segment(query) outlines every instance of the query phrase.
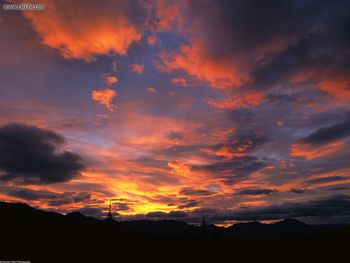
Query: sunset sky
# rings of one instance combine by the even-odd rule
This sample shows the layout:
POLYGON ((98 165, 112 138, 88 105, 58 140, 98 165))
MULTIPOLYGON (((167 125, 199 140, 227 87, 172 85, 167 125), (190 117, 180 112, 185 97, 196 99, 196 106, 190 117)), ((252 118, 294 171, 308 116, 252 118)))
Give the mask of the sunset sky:
MULTIPOLYGON (((45 9, 34 11, 0 10, 0 200, 24 202, 39 208, 65 213, 76 211, 95 217, 105 217, 110 199, 116 219, 175 219, 198 224, 204 215, 211 223, 228 224, 240 221, 261 220, 268 221, 293 217, 309 223, 344 223, 350 220, 350 4, 347 0, 266 0, 153 0, 87 0, 83 1, 61 0, 24 1, 45 4, 45 9)), ((8 2, 17 3, 21 1, 1 1, 1 5, 8 2)))

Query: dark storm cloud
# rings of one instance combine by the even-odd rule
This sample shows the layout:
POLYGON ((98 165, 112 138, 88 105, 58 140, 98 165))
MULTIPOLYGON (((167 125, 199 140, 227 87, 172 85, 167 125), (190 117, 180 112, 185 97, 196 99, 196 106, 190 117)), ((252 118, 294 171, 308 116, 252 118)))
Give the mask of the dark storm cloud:
POLYGON ((21 183, 47 184, 67 181, 79 175, 79 172, 85 167, 82 159, 78 154, 66 151, 59 151, 60 147, 64 144, 64 138, 60 135, 52 131, 38 128, 38 127, 21 124, 12 124, 0 127, 0 170, 1 180, 8 181, 13 180, 17 180, 21 183))
POLYGON ((245 157, 236 158, 232 160, 228 161, 215 162, 210 164, 204 165, 196 165, 192 166, 193 170, 210 172, 216 177, 221 179, 224 183, 229 184, 234 184, 238 182, 242 179, 245 178, 251 174, 258 171, 262 169, 267 165, 263 162, 257 158, 252 156, 243 156, 245 157))
POLYGON ((293 202, 289 203, 285 203, 280 205, 273 205, 265 207, 249 209, 246 211, 239 212, 236 216, 232 216, 238 220, 256 220, 281 219, 293 217, 309 217, 332 216, 350 216, 350 197, 346 195, 335 195, 322 199, 307 201, 300 203, 293 202))
POLYGON ((177 207, 180 209, 182 209, 195 207, 200 204, 200 201, 192 200, 194 201, 190 201, 182 204, 177 207))
MULTIPOLYGON (((214 152, 218 151, 223 147, 229 148, 232 153, 241 153, 251 152, 257 149, 264 144, 270 141, 270 137, 261 131, 248 131, 242 133, 230 136, 231 137, 221 143, 213 144, 206 144, 204 143, 181 146, 183 145, 167 147, 163 149, 155 151, 154 154, 161 154, 173 158, 179 158, 184 157, 186 158, 190 155, 198 155, 215 160, 220 160, 224 158, 213 154, 214 152), (205 150, 210 150, 210 152, 206 152, 205 150)), ((208 130, 203 130, 202 133, 206 132, 207 134, 208 130)))
POLYGON ((333 191, 337 191, 350 190, 350 186, 337 186, 339 187, 334 187, 328 188, 328 190, 333 191))
MULTIPOLYGON (((239 57, 245 54, 248 59, 258 46, 268 43, 276 37, 287 37, 306 32, 313 23, 315 18, 324 7, 316 1, 283 1, 273 0, 261 2, 257 0, 239 1, 224 0, 219 2, 215 1, 206 1, 206 5, 195 1, 189 1, 189 19, 198 19, 204 30, 197 33, 203 36, 208 46, 208 50, 215 56, 223 56, 233 52, 239 57)), ((322 1, 323 4, 327 1, 322 1)))
POLYGON ((239 195, 246 196, 252 195, 250 196, 261 195, 268 195, 277 193, 278 191, 274 189, 264 188, 258 188, 254 189, 246 189, 242 190, 237 193, 239 195))
POLYGON ((186 217, 189 215, 185 212, 181 211, 172 211, 168 213, 168 216, 171 218, 175 218, 186 217))
MULTIPOLYGON (((304 186, 311 187, 313 182, 307 183, 308 180, 313 180, 315 179, 317 184, 318 178, 311 178, 313 177, 317 177, 321 175, 325 175, 328 173, 333 173, 337 171, 343 173, 343 170, 350 168, 350 161, 349 163, 350 154, 349 150, 344 150, 346 151, 330 156, 325 156, 321 161, 317 159, 313 160, 294 160, 292 166, 283 167, 277 166, 273 169, 267 169, 263 171, 264 174, 269 175, 267 179, 268 182, 273 184, 278 183, 288 183, 290 179, 288 176, 292 176, 303 180, 304 186), (288 175, 287 177, 280 175, 288 175)), ((338 176, 329 176, 333 178, 338 176)))
POLYGON ((223 172, 228 171, 238 175, 242 175, 249 174, 253 172, 257 171, 264 167, 264 163, 257 161, 252 161, 247 158, 243 157, 245 158, 236 158, 239 160, 234 160, 226 162, 221 162, 200 166, 193 166, 193 169, 198 170, 205 170, 213 172, 223 172))
POLYGON ((314 223, 324 223, 326 218, 328 223, 348 222, 350 218, 350 196, 346 195, 334 195, 323 198, 306 201, 292 202, 287 202, 277 205, 271 205, 247 208, 247 207, 236 210, 207 207, 198 208, 191 211, 173 211, 168 213, 160 211, 151 212, 145 215, 138 215, 137 219, 145 218, 144 217, 156 219, 175 219, 182 220, 189 223, 201 223, 204 216, 208 223, 218 224, 233 220, 238 221, 251 221, 255 220, 259 221, 266 220, 280 220, 288 218, 301 218, 302 220, 314 223))
MULTIPOLYGON (((311 50, 307 50, 309 48, 306 43, 302 42, 296 45, 289 48, 283 52, 274 56, 272 60, 268 63, 256 64, 252 71, 253 79, 249 85, 255 88, 260 89, 268 89, 278 84, 288 82, 288 78, 300 69, 301 69, 305 59, 308 55, 311 50)), ((274 102, 294 102, 296 98, 292 95, 276 94, 272 94, 267 97, 274 102)))
POLYGON ((151 218, 162 218, 167 216, 167 213, 165 212, 159 211, 155 211, 157 212, 150 212, 146 214, 146 217, 151 218))
POLYGON ((312 185, 325 183, 341 181, 348 180, 349 178, 342 176, 331 176, 329 177, 325 177, 313 179, 308 180, 304 181, 304 184, 307 184, 312 185))
POLYGON ((321 128, 308 136, 301 141, 305 143, 316 144, 320 144, 330 142, 335 140, 344 138, 348 136, 350 136, 350 120, 343 122, 335 125, 321 128))
POLYGON ((81 193, 67 192, 60 195, 56 200, 52 200, 47 203, 51 206, 58 206, 66 204, 76 203, 85 202, 89 201, 91 198, 91 194, 89 193, 84 193, 86 192, 81 193))
POLYGON ((44 190, 34 190, 23 188, 11 188, 2 188, 2 192, 3 192, 12 197, 20 198, 27 201, 45 201, 50 206, 58 206, 66 204, 78 203, 83 202, 89 201, 91 198, 91 194, 84 192, 70 192, 58 193, 50 191, 44 190))
POLYGON ((179 191, 180 196, 181 195, 192 196, 208 196, 214 194, 214 192, 207 190, 202 189, 198 189, 187 187, 183 188, 179 191))
MULTIPOLYGON (((308 1, 303 4, 299 1, 294 1, 295 5, 312 12, 308 18, 304 17, 302 11, 300 18, 297 13, 298 19, 304 26, 304 28, 308 28, 307 33, 302 31, 297 30, 300 36, 298 41, 283 51, 275 55, 262 63, 257 63, 252 71, 253 80, 249 85, 259 88, 267 88, 275 86, 277 84, 286 85, 296 75, 303 72, 310 73, 306 79, 300 80, 306 84, 314 83, 322 79, 328 80, 345 78, 349 75, 350 63, 348 49, 350 42, 349 32, 350 18, 350 8, 349 1, 308 1)), ((339 89, 333 86, 333 91, 328 90, 328 92, 335 96, 341 96, 343 90, 345 93, 348 88, 344 85, 339 89)), ((288 23, 293 27, 294 20, 288 23)))
POLYGON ((53 199, 57 197, 57 194, 53 192, 41 190, 35 190, 20 188, 12 189, 8 188, 10 189, 3 189, 1 190, 10 196, 14 197, 19 198, 30 201, 31 200, 32 200, 53 199))
POLYGON ((292 188, 290 191, 297 194, 302 194, 307 192, 307 190, 306 189, 296 188, 292 188))
POLYGON ((263 132, 247 132, 247 133, 235 135, 231 136, 226 142, 217 144, 216 145, 208 146, 207 148, 212 150, 217 151, 224 147, 228 148, 233 153, 247 153, 259 148, 262 145, 270 141, 270 138, 263 132))
POLYGON ((125 203, 113 203, 113 205, 117 211, 126 211, 131 210, 131 209, 129 205, 125 203))

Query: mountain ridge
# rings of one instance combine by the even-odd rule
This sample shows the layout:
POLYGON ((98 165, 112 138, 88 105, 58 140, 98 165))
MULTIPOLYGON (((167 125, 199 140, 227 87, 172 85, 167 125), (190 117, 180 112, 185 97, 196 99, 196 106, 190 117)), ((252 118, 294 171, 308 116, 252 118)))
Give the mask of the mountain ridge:
POLYGON ((190 225, 182 221, 170 220, 153 221, 149 220, 139 220, 120 222, 113 220, 100 220, 86 216, 79 212, 75 212, 64 215, 53 212, 48 212, 20 203, 10 203, 0 202, 0 258, 23 259, 29 259, 34 262, 120 262, 121 255, 140 260, 147 258, 154 259, 155 255, 149 252, 164 254, 181 257, 190 255, 196 258, 203 257, 206 253, 211 252, 218 256, 223 256, 234 248, 235 255, 254 256, 251 251, 259 251, 263 253, 270 250, 272 246, 279 250, 286 250, 292 247, 301 251, 306 248, 310 249, 312 245, 318 248, 331 243, 344 244, 350 242, 350 227, 338 228, 334 229, 330 228, 310 226, 298 221, 287 220, 273 224, 263 224, 259 222, 240 223, 226 228, 209 224, 201 226, 190 225))

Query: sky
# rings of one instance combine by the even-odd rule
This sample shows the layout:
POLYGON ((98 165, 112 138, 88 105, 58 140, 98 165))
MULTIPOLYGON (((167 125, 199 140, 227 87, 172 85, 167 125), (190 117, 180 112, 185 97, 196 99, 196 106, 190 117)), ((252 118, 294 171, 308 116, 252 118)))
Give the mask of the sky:
MULTIPOLYGON (((198 224, 204 216, 209 222, 224 225, 245 221, 260 220, 266 222, 292 217, 316 224, 350 222, 350 2, 346 0, 266 0, 175 0, 110 0, 100 1, 40 0, 46 9, 30 11, 0 10, 0 200, 26 203, 39 208, 62 213, 77 211, 99 218, 105 218, 111 200, 114 217, 119 220, 142 219, 174 219, 198 224)), ((21 3, 17 1, 0 1, 4 3, 21 3)))

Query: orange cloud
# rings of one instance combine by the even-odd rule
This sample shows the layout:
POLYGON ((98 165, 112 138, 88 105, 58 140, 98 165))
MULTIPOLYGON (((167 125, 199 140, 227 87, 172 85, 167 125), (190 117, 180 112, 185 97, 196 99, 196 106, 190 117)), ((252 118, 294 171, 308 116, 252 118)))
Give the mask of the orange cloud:
POLYGON ((104 76, 103 79, 105 83, 109 86, 110 86, 117 83, 118 82, 118 78, 114 76, 110 75, 106 75, 108 76, 104 76))
POLYGON ((190 45, 184 45, 176 52, 161 52, 160 57, 163 65, 159 65, 159 69, 169 72, 176 70, 182 70, 200 81, 210 85, 211 86, 218 89, 228 89, 239 85, 248 79, 248 74, 240 67, 232 62, 233 60, 226 57, 213 57, 208 54, 203 44, 199 41, 195 41, 190 45))
POLYGON ((336 70, 322 66, 317 66, 315 67, 301 70, 296 74, 290 78, 290 82, 295 83, 301 83, 305 81, 315 81, 317 87, 324 91, 332 96, 342 99, 350 99, 350 78, 348 72, 337 72, 336 70))
POLYGON ((342 76, 331 78, 321 80, 318 84, 318 87, 324 91, 332 95, 333 96, 340 98, 345 98, 350 99, 350 78, 347 74, 347 76, 342 76))
POLYGON ((243 151, 238 152, 234 151, 235 150, 230 147, 226 146, 223 146, 218 149, 219 150, 214 150, 209 148, 205 149, 201 149, 200 151, 208 154, 222 157, 225 159, 230 159, 242 157, 246 155, 243 151))
POLYGON ((129 47, 132 43, 140 40, 142 35, 141 30, 131 20, 127 15, 128 1, 115 1, 109 0, 101 5, 101 1, 91 0, 82 4, 79 2, 65 0, 61 1, 44 0, 45 8, 45 12, 23 12, 23 15, 30 20, 34 29, 40 36, 44 44, 51 48, 59 50, 62 56, 66 58, 72 58, 83 59, 87 61, 93 61, 99 55, 104 55, 115 52, 121 55, 126 55, 129 47))
POLYGON ((232 109, 248 107, 253 106, 257 106, 261 104, 264 101, 265 97, 264 93, 260 92, 249 92, 242 94, 238 94, 230 96, 230 97, 220 101, 218 101, 211 99, 208 100, 208 104, 213 107, 215 107, 221 109, 232 109))
POLYGON ((280 120, 278 120, 277 119, 276 124, 281 127, 284 126, 284 122, 280 120))
POLYGON ((157 93, 157 90, 153 87, 148 87, 147 90, 148 92, 153 93, 157 93))
POLYGON ((184 86, 188 86, 188 84, 186 79, 182 77, 175 77, 177 78, 173 78, 169 81, 172 83, 178 85, 184 86))
POLYGON ((152 151, 156 149, 161 150, 179 145, 190 145, 202 139, 207 135, 203 134, 198 134, 195 132, 198 128, 203 126, 203 124, 199 122, 195 122, 188 119, 181 120, 176 118, 162 117, 152 116, 145 114, 129 111, 127 112, 123 112, 123 123, 128 131, 123 138, 124 143, 131 147, 143 152, 152 151), (180 137, 173 137, 168 135, 176 133, 180 135, 180 137), (159 129, 159 125, 161 122, 162 129, 159 129))
POLYGON ((225 129, 216 129, 212 132, 211 136, 219 140, 220 141, 225 141, 231 137, 236 131, 236 129, 232 127, 225 129))
POLYGON ((91 93, 92 99, 100 104, 105 106, 111 111, 112 111, 117 107, 112 103, 112 99, 117 95, 117 92, 115 90, 108 88, 103 88, 105 89, 95 90, 91 93))
POLYGON ((300 187, 298 188, 304 188, 302 187, 308 186, 309 189, 312 188, 328 187, 340 184, 346 184, 350 182, 349 171, 349 169, 341 169, 343 170, 333 172, 320 174, 313 176, 311 176, 305 180, 304 180, 300 182, 300 187))
POLYGON ((152 46, 156 45, 157 43, 157 37, 155 36, 149 36, 147 39, 148 44, 152 46))
POLYGON ((345 145, 342 141, 338 141, 330 143, 323 145, 312 145, 308 144, 298 143, 291 145, 290 152, 291 156, 296 157, 302 157, 308 160, 315 159, 326 156, 333 155, 333 154, 338 153, 343 149, 345 145))
POLYGON ((136 73, 138 74, 142 74, 144 71, 144 65, 142 64, 134 63, 136 64, 132 64, 131 67, 131 71, 136 73))
POLYGON ((175 160, 177 161, 174 161, 168 162, 168 166, 174 171, 179 174, 185 176, 185 177, 190 175, 191 173, 191 167, 187 165, 181 161, 175 160))

